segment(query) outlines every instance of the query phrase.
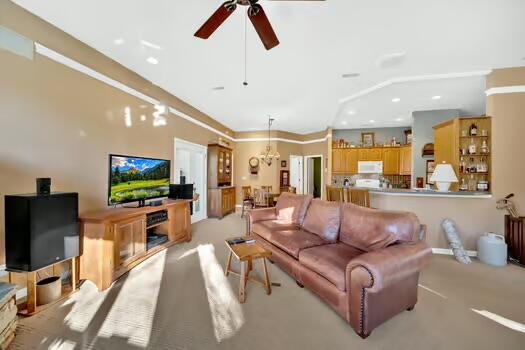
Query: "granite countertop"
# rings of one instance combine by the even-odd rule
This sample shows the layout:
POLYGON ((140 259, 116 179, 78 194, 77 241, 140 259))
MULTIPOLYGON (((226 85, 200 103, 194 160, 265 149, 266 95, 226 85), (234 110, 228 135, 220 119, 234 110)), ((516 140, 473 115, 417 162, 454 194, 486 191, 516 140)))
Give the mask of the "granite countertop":
MULTIPOLYGON (((368 189, 371 194, 381 195, 402 196, 427 197, 434 197, 457 198, 492 198, 492 192, 465 192, 461 191, 457 192, 440 192, 432 190, 418 189, 398 189, 394 188, 388 189, 381 188, 377 189, 373 188, 362 188, 364 189, 368 189)), ((356 188, 361 188, 359 187, 353 187, 356 188)))
POLYGON ((433 190, 417 189, 369 189, 370 193, 379 194, 389 195, 408 196, 424 196, 462 198, 492 198, 492 194, 489 192, 467 192, 463 191, 453 192, 441 192, 433 190))

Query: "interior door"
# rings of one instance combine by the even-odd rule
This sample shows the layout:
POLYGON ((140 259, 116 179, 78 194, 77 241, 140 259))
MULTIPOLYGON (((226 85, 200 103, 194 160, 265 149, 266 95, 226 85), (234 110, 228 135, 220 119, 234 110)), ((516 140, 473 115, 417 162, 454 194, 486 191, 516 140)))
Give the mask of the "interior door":
POLYGON ((207 216, 206 204, 207 196, 206 186, 207 172, 207 147, 176 139, 175 142, 175 155, 174 178, 176 183, 180 183, 180 173, 186 177, 186 183, 194 183, 194 191, 199 197, 199 199, 193 202, 193 208, 192 223, 205 219, 207 216))
POLYGON ((304 194, 303 185, 303 156, 298 156, 290 155, 290 186, 295 187, 298 194, 304 194))

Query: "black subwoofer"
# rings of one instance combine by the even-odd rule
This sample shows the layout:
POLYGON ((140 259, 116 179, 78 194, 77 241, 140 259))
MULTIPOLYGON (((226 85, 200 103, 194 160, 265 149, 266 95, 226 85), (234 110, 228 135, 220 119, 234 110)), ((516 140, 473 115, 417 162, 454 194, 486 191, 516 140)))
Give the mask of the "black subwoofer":
POLYGON ((78 199, 78 193, 52 193, 43 197, 35 194, 19 195, 5 195, 5 229, 6 267, 7 271, 35 271, 58 262, 78 256, 80 251, 79 236, 78 199))

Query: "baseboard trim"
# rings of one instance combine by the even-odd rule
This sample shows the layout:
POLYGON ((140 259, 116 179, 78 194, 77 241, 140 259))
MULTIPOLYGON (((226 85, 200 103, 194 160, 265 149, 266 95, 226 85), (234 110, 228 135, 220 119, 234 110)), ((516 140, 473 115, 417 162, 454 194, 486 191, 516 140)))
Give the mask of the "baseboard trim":
MULTIPOLYGON (((432 248, 432 250, 433 254, 442 255, 454 255, 452 249, 438 248, 432 248)), ((469 257, 477 257, 477 251, 475 251, 467 250, 466 252, 469 257)))

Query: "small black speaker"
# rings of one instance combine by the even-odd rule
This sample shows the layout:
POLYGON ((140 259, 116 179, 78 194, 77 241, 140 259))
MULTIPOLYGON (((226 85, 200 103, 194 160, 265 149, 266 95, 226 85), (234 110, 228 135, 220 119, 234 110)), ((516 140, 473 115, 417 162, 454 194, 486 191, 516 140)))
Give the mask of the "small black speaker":
POLYGON ((36 181, 36 191, 37 195, 50 195, 51 191, 50 192, 51 184, 51 178, 37 178, 36 181))

